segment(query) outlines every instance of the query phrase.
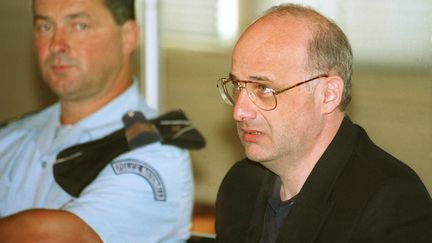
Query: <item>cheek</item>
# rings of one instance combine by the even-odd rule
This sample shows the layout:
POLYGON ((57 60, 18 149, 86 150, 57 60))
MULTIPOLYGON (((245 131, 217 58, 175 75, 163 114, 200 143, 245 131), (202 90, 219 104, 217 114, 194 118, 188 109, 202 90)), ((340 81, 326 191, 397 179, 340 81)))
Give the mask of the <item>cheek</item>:
POLYGON ((47 42, 42 40, 35 40, 34 45, 34 47, 35 53, 40 64, 42 64, 44 60, 48 57, 49 53, 49 46, 47 42))
POLYGON ((76 56, 84 67, 88 67, 93 66, 95 67, 100 65, 101 63, 105 63, 109 61, 114 61, 119 58, 118 52, 120 51, 117 45, 116 41, 107 41, 103 41, 88 43, 84 42, 76 43, 74 47, 74 51, 76 56))
POLYGON ((268 123, 272 132, 274 138, 275 137, 276 138, 285 137, 288 132, 288 128, 291 127, 292 123, 288 117, 287 118, 286 114, 280 114, 280 115, 269 118, 269 119, 268 123))
POLYGON ((292 136, 295 131, 298 127, 300 121, 301 121, 302 112, 301 108, 300 110, 295 108, 296 106, 295 102, 284 100, 279 103, 276 110, 272 111, 265 117, 266 121, 269 126, 274 137, 283 138, 287 136, 292 136))
POLYGON ((83 69, 88 70, 92 70, 99 65, 106 59, 109 54, 110 50, 108 49, 104 49, 104 46, 96 43, 86 43, 78 42, 80 43, 75 43, 70 53, 68 53, 69 57, 75 60, 76 63, 83 69))

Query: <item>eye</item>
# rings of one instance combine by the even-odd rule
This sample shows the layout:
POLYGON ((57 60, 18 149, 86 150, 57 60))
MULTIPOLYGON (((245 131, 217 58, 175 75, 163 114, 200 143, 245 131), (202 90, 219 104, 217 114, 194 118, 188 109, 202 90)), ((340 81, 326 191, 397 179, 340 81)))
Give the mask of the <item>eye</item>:
POLYGON ((262 84, 256 83, 255 88, 255 89, 257 93, 261 97, 265 97, 272 96, 274 92, 275 91, 271 88, 267 86, 262 84))
POLYGON ((228 92, 235 96, 236 96, 240 93, 241 89, 241 87, 239 83, 239 82, 231 80, 229 83, 230 85, 227 86, 228 90, 228 92))
POLYGON ((231 81, 232 85, 233 85, 233 89, 236 90, 240 90, 241 88, 240 82, 236 81, 231 81))
POLYGON ((35 25, 35 28, 37 32, 47 32, 51 30, 52 30, 53 26, 52 24, 48 23, 39 23, 35 25))
POLYGON ((86 30, 88 28, 88 24, 84 23, 83 23, 79 22, 81 23, 76 23, 75 25, 75 29, 81 31, 86 30))

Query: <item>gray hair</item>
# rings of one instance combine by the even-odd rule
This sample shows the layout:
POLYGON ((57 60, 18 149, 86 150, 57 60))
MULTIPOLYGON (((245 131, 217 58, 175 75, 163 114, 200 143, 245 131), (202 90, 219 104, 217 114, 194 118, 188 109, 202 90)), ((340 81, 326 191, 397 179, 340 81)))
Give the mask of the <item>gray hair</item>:
POLYGON ((349 103, 351 99, 353 53, 349 41, 344 33, 337 24, 311 8, 295 4, 282 4, 273 7, 266 11, 264 15, 284 16, 289 15, 297 18, 301 21, 305 22, 311 31, 312 37, 309 42, 308 49, 308 59, 305 64, 305 70, 313 72, 317 72, 317 74, 335 72, 344 80, 344 88, 341 102, 339 106, 339 110, 346 112, 349 103))

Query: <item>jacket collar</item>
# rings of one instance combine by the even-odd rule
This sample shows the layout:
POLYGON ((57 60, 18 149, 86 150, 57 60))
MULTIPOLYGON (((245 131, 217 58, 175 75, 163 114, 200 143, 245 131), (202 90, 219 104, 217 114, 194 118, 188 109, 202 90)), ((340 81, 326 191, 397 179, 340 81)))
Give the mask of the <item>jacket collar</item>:
MULTIPOLYGON (((356 129, 350 118, 346 116, 343 120, 339 129, 336 135, 311 172, 301 190, 297 196, 284 224, 281 229, 281 232, 276 242, 278 243, 291 242, 307 243, 312 242, 316 239, 317 235, 333 206, 333 202, 330 198, 335 182, 352 155, 354 150, 358 135, 358 129, 356 129), (284 232, 289 232, 289 234, 283 233, 284 232)), ((247 242, 259 242, 263 226, 263 216, 265 213, 267 203, 266 202, 272 193, 276 175, 267 170, 264 176, 255 205, 250 226, 248 231, 247 242)))
POLYGON ((314 241, 319 231, 326 219, 334 204, 330 197, 336 181, 353 154, 358 135, 358 131, 355 126, 347 115, 343 120, 339 129, 336 135, 311 172, 301 190, 297 196, 296 201, 292 207, 285 223, 282 227, 281 232, 291 232, 288 234, 281 234, 276 242, 300 242, 305 243, 314 241))

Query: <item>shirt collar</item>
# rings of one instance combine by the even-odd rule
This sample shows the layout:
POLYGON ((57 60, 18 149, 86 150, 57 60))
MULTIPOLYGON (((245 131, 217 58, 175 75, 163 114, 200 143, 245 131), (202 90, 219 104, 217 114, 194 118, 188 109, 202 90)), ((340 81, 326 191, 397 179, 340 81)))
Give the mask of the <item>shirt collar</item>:
POLYGON ((112 129, 113 126, 119 128, 122 126, 121 117, 129 111, 137 108, 139 97, 138 84, 134 81, 130 86, 130 87, 117 97, 106 105, 97 111, 91 114, 74 125, 80 127, 85 130, 95 130, 104 129, 104 127, 108 127, 112 129))
POLYGON ((291 206, 294 202, 295 198, 295 196, 285 201, 282 201, 280 195, 281 182, 279 177, 276 177, 274 185, 272 194, 271 194, 269 199, 267 201, 269 205, 276 213, 283 207, 287 207, 291 206))
MULTIPOLYGON (((103 107, 75 124, 69 129, 73 132, 68 134, 67 140, 68 144, 80 143, 99 138, 104 136, 115 130, 119 129, 124 126, 121 121, 122 115, 131 110, 136 110, 139 103, 139 93, 137 81, 134 81, 127 90, 103 107)), ((42 113, 38 115, 38 120, 45 122, 39 122, 41 126, 39 132, 38 140, 36 143, 42 153, 53 150, 54 140, 59 130, 69 130, 61 127, 59 123, 60 117, 60 106, 58 102, 42 113), (47 121, 46 116, 50 116, 47 121)))

